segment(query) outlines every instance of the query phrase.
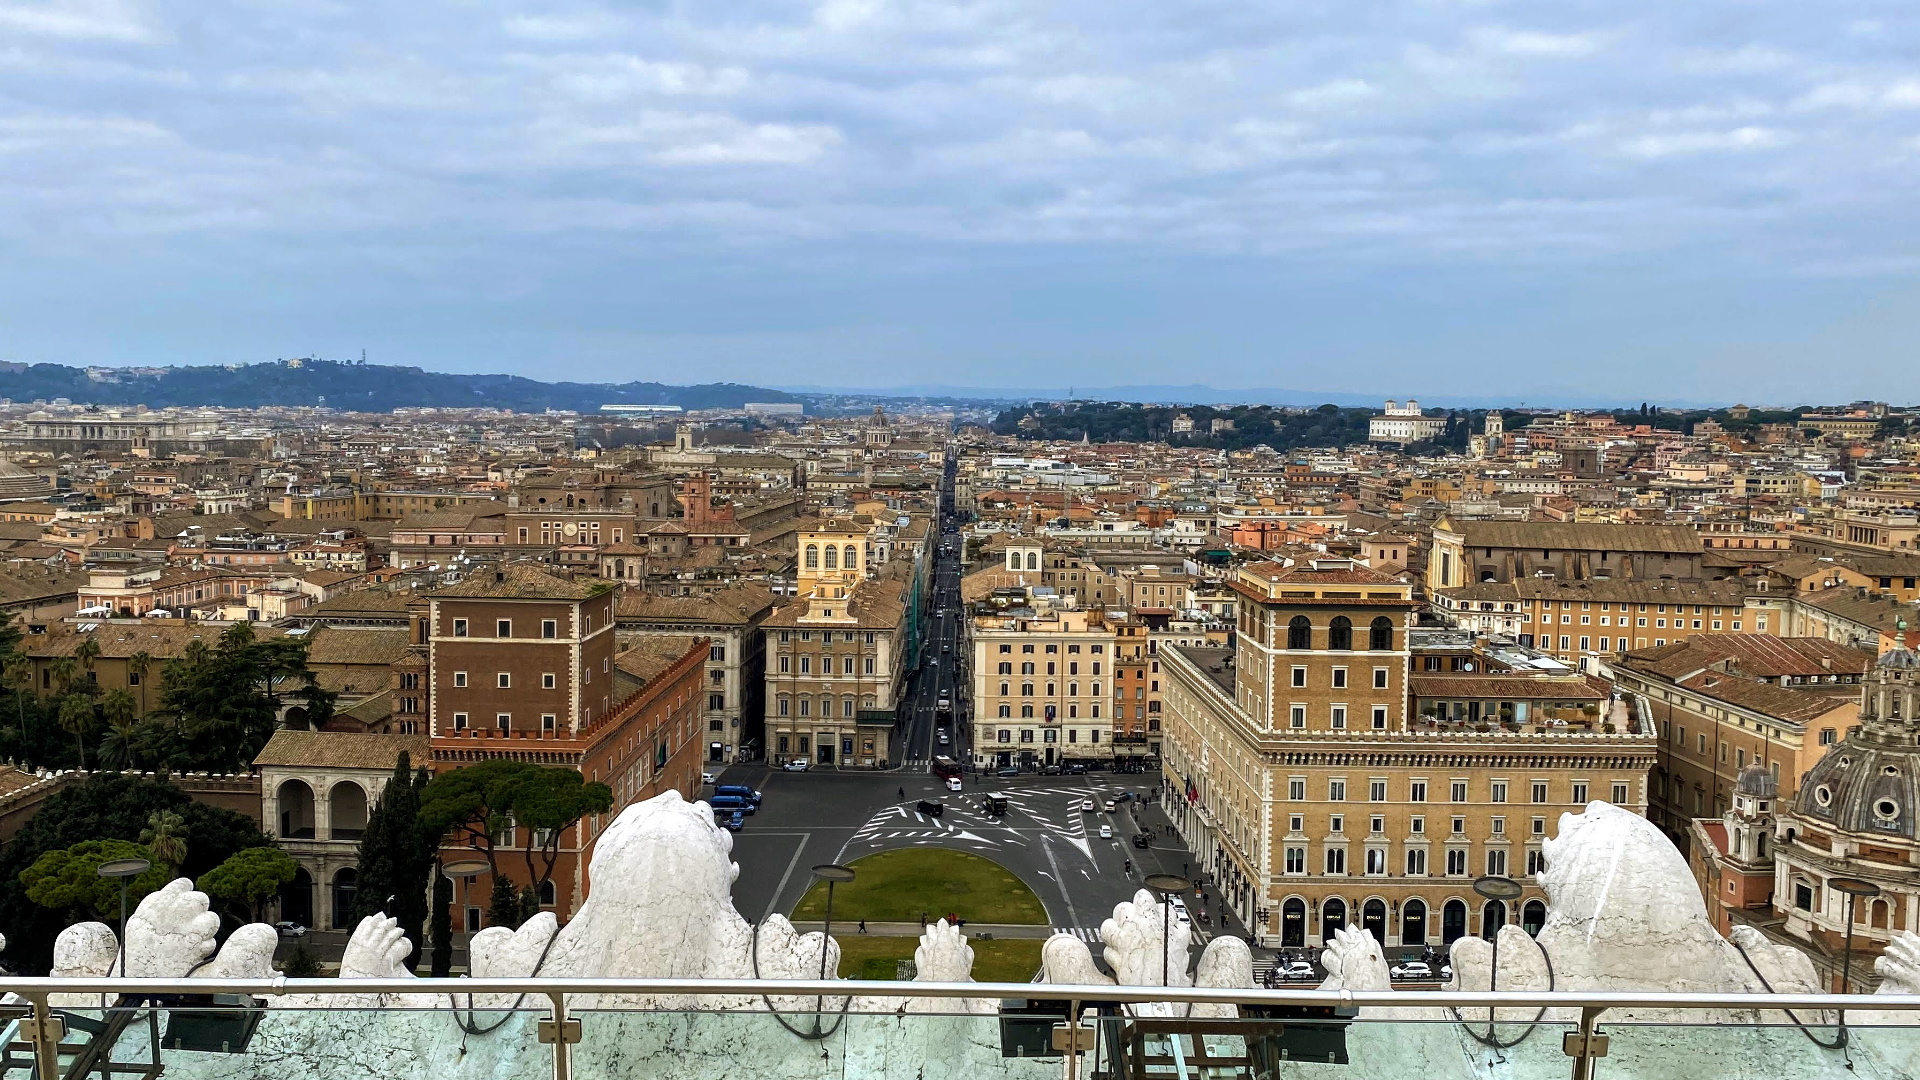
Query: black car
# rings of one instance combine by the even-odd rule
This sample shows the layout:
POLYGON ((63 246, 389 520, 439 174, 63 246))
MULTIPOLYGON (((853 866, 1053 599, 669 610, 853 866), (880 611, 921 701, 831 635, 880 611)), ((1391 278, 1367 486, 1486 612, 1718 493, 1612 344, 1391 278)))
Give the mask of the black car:
POLYGON ((926 800, 921 800, 916 803, 916 809, 919 813, 931 817, 943 817, 945 807, 942 802, 926 800))
POLYGON ((1042 767, 1040 771, 1042 775, 1062 775, 1065 771, 1062 765, 1056 764, 1050 764, 1042 767))
POLYGON ((1088 770, 1086 764, 1077 762, 1065 765, 1065 772, 1069 775, 1082 775, 1086 774, 1088 770))
POLYGON ((1149 833, 1135 833, 1131 839, 1132 845, 1137 848, 1145 849, 1151 847, 1151 838, 1149 833))
POLYGON ((1005 766, 996 770, 994 775, 1008 778, 1020 776, 1020 768, 1013 766, 1005 766))

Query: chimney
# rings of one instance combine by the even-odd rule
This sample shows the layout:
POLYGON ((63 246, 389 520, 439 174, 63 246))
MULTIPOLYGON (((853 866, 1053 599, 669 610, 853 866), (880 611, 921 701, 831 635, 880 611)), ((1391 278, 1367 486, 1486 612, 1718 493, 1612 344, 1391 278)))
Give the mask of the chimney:
POLYGON ((506 576, 504 570, 496 570, 494 577, 495 583, 504 583, 506 576))

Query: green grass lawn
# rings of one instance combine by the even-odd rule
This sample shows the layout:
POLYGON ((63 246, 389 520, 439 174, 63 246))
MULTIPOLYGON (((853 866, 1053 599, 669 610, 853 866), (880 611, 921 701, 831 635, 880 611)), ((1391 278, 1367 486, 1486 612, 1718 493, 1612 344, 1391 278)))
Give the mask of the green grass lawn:
MULTIPOLYGON (((1033 891, 999 863, 968 853, 936 848, 906 848, 866 855, 850 864, 857 874, 855 881, 835 888, 833 921, 917 922, 924 912, 933 921, 951 912, 970 923, 1048 924, 1045 908, 1033 891)), ((818 921, 825 917, 826 885, 816 881, 790 916, 797 921, 818 921)))
MULTIPOLYGON (((918 938, 835 934, 841 949, 840 976, 848 978, 870 980, 894 980, 897 976, 897 960, 911 960, 918 938)), ((1039 967, 1043 941, 1039 939, 1000 939, 988 941, 970 939, 969 943, 974 952, 973 980, 983 982, 1027 982, 1039 967)))

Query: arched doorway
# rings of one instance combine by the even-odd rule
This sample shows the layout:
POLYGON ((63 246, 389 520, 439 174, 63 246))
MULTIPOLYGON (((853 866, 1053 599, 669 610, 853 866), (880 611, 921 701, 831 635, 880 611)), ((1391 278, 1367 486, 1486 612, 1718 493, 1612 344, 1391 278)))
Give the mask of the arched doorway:
POLYGON ((1543 901, 1536 899, 1527 902, 1523 907, 1521 924, 1524 930, 1531 936, 1536 936, 1544 925, 1547 915, 1547 908, 1543 901))
POLYGON ((1466 935, 1468 912, 1467 905, 1461 899, 1450 899, 1443 905, 1442 928, 1442 942, 1449 945, 1454 941, 1466 935))
POLYGON ((364 833, 368 818, 368 802, 365 790, 359 784, 349 781, 342 781, 334 786, 329 793, 329 817, 330 837, 335 840, 359 840, 364 833))
POLYGON ((1386 941, 1386 930, 1387 914, 1385 902, 1377 897, 1363 902, 1361 920, 1362 927, 1373 935, 1380 944, 1384 945, 1386 941))
POLYGON ((1347 921, 1347 910, 1343 899, 1331 898, 1324 901, 1322 907, 1322 923, 1323 941, 1331 943, 1334 939, 1336 930, 1344 926, 1347 921))
POLYGON ((302 706, 295 706, 286 710, 282 722, 282 727, 288 730, 295 730, 302 731, 309 730, 311 726, 308 710, 302 706))
POLYGON ((351 930, 354 924, 353 916, 357 884, 357 869, 349 867, 341 869, 334 874, 331 890, 331 928, 338 930, 351 930))
POLYGON ((1282 947, 1290 948, 1303 947, 1305 943, 1306 927, 1306 907, 1302 898, 1295 897, 1287 899, 1283 904, 1281 924, 1282 947))
POLYGON ((279 892, 279 918, 310 928, 314 926, 314 879, 303 865, 297 869, 294 878, 282 886, 279 892))
POLYGON ((1496 900, 1488 900, 1483 908, 1481 935, 1484 939, 1491 941, 1500 929, 1507 921, 1507 909, 1504 901, 1496 900))
POLYGON ((1411 946, 1425 946, 1427 939, 1426 917, 1427 910, 1423 901, 1417 898, 1407 900, 1402 911, 1401 944, 1411 946))
POLYGON ((279 835, 283 838, 311 839, 315 837, 314 798, 312 790, 305 782, 297 779, 288 779, 281 784, 277 792, 277 799, 279 807, 279 835))

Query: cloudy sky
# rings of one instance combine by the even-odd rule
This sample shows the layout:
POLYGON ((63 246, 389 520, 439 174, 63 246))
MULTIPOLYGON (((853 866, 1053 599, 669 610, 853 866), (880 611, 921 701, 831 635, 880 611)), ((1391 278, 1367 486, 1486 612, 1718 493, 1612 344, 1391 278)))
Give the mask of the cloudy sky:
POLYGON ((77 363, 200 363, 318 355, 551 377, 859 386, 1195 383, 1392 394, 1774 401, 1919 397, 1920 8, 1910 2, 1365 0, 748 0, 528 6, 437 0, 0 0, 0 358, 77 363))

